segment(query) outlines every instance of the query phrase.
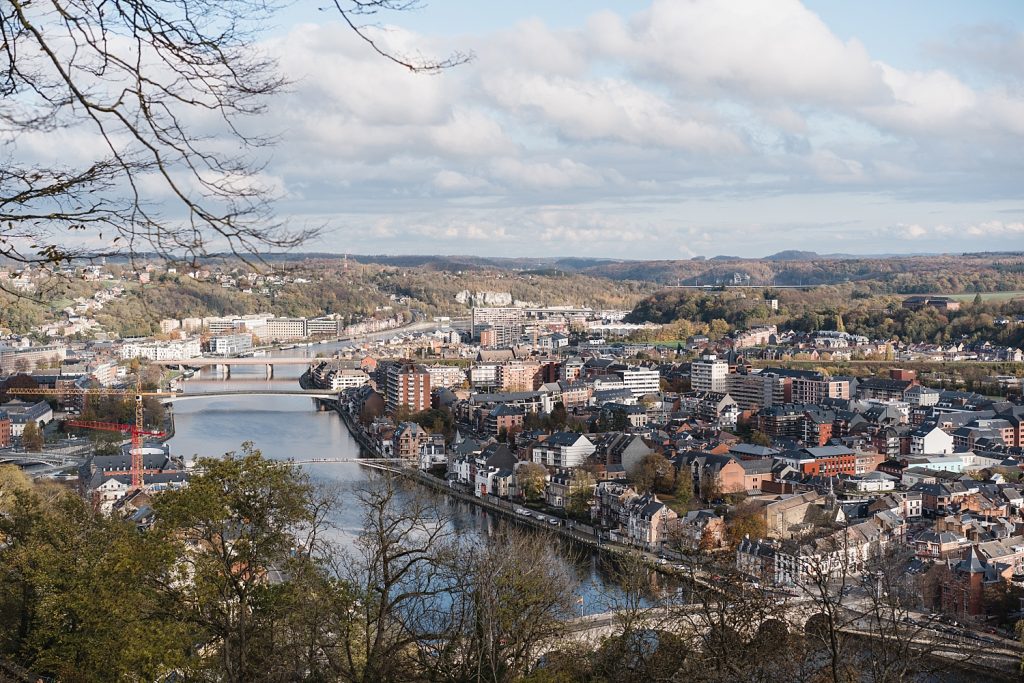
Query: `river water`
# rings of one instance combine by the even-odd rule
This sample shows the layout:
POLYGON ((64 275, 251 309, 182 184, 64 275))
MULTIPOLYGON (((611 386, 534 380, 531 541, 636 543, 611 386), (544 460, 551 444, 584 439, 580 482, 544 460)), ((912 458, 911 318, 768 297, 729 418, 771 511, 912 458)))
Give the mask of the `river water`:
MULTIPOLYGON (((182 401, 174 404, 175 435, 169 442, 171 453, 190 459, 196 456, 217 456, 232 451, 239 451, 243 442, 250 441, 270 459, 358 458, 361 450, 336 412, 317 412, 311 399, 298 396, 231 396, 182 401)), ((283 365, 275 367, 273 380, 266 380, 263 366, 233 368, 229 380, 215 370, 205 370, 183 383, 184 393, 254 389, 280 391, 297 389, 303 366, 283 365)), ((608 595, 616 593, 599 558, 588 550, 576 547, 563 549, 563 554, 579 574, 586 612, 605 611, 608 595)), ((355 463, 303 465, 314 480, 336 483, 349 490, 372 476, 371 471, 355 463)), ((451 503, 452 524, 459 532, 487 534, 498 521, 485 511, 464 503, 451 503)), ((333 521, 344 540, 355 538, 362 526, 360 508, 344 503, 333 521)), ((332 353, 339 344, 327 344, 278 352, 273 355, 315 355, 319 352, 332 353)))

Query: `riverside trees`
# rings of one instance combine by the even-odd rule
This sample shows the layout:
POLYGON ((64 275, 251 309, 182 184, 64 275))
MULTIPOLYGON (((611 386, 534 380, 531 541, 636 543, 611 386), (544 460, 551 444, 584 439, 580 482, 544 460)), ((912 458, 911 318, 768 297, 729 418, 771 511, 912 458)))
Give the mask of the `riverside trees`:
POLYGON ((547 539, 506 530, 494 541, 457 534, 438 502, 387 477, 373 480, 354 493, 364 513, 363 530, 349 548, 340 547, 329 534, 332 513, 341 503, 336 491, 313 484, 301 471, 268 460, 247 443, 240 453, 200 461, 189 486, 154 498, 155 525, 143 532, 126 519, 100 516, 68 488, 33 485, 14 468, 0 470, 0 658, 60 681, 159 680, 173 673, 189 681, 423 681, 425 671, 435 680, 514 681, 531 669, 541 644, 563 633, 577 593, 574 575, 556 555, 547 539))
POLYGON ((896 681, 935 671, 937 651, 957 651, 957 644, 907 620, 921 596, 898 553, 875 553, 860 567, 809 562, 799 596, 788 596, 737 572, 733 555, 697 550, 679 561, 675 582, 667 584, 639 554, 617 559, 609 631, 597 640, 573 629, 579 579, 554 550, 553 539, 499 528, 491 537, 467 536, 448 517, 448 507, 391 477, 379 477, 344 495, 317 485, 300 471, 265 459, 248 444, 240 453, 202 461, 188 488, 154 497, 155 524, 145 532, 126 519, 99 516, 72 491, 51 483, 33 484, 13 468, 0 468, 0 658, 56 680, 93 681, 160 680, 172 675, 191 681, 457 681, 461 682, 677 680, 834 681, 896 681), (363 512, 361 529, 354 542, 340 548, 330 533, 332 511, 355 500, 363 512))

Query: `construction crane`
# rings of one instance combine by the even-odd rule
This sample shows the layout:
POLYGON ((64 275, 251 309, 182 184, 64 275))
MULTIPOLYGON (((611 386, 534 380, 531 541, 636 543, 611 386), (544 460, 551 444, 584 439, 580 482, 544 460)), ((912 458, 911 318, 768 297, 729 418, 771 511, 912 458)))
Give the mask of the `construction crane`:
POLYGON ((143 437, 148 436, 164 437, 165 432, 146 430, 144 424, 143 398, 147 396, 172 396, 174 392, 154 391, 142 391, 141 386, 137 385, 135 391, 121 389, 101 388, 7 388, 6 393, 30 396, 54 396, 59 397, 82 396, 85 401, 91 396, 118 396, 126 398, 134 395, 135 405, 135 424, 128 424, 83 420, 70 420, 65 423, 70 426, 106 431, 113 431, 130 434, 131 440, 131 477, 133 489, 141 488, 144 483, 143 437))

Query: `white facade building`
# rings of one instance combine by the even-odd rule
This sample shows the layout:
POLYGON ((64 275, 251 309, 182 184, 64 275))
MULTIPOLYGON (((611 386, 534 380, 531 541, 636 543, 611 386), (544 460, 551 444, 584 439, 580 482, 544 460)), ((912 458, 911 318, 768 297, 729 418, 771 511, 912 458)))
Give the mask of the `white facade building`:
POLYGON ((634 397, 638 398, 647 394, 656 393, 660 390, 660 375, 657 370, 640 367, 631 367, 616 373, 621 376, 623 385, 631 391, 634 397))
POLYGON ((954 451, 954 440, 951 434, 945 432, 936 426, 926 433, 922 435, 914 433, 911 438, 911 454, 917 455, 930 454, 952 454, 954 451))
POLYGON ((143 358, 156 361, 193 358, 201 355, 200 342, 198 338, 162 342, 158 341, 127 340, 118 350, 118 354, 121 359, 143 358))
POLYGON ((595 450, 595 446, 586 436, 572 432, 557 432, 535 446, 533 450, 533 462, 555 468, 568 468, 580 466, 595 450))
POLYGON ((712 355, 698 361, 691 362, 691 390, 696 391, 723 393, 728 393, 728 381, 729 363, 712 355))

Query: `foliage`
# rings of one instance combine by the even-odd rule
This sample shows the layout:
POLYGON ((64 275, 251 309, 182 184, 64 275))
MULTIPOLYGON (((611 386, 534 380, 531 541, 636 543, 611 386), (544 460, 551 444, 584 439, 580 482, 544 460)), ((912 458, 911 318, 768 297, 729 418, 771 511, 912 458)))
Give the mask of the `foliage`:
POLYGON ((656 453, 651 453, 644 456, 637 464, 629 474, 634 487, 641 492, 672 493, 676 487, 676 473, 674 465, 663 455, 656 453))
POLYGON ((515 474, 517 485, 520 495, 527 500, 532 501, 542 500, 548 475, 549 474, 544 466, 537 463, 525 463, 517 466, 515 474))
POLYGON ((767 525, 763 514, 754 504, 742 503, 733 509, 726 521, 726 527, 728 538, 734 546, 747 537, 754 539, 766 538, 767 534, 767 525))
POLYGON ((25 425, 24 429, 21 436, 21 443, 25 450, 31 452, 38 452, 42 451, 44 444, 44 436, 35 420, 29 420, 25 425))

